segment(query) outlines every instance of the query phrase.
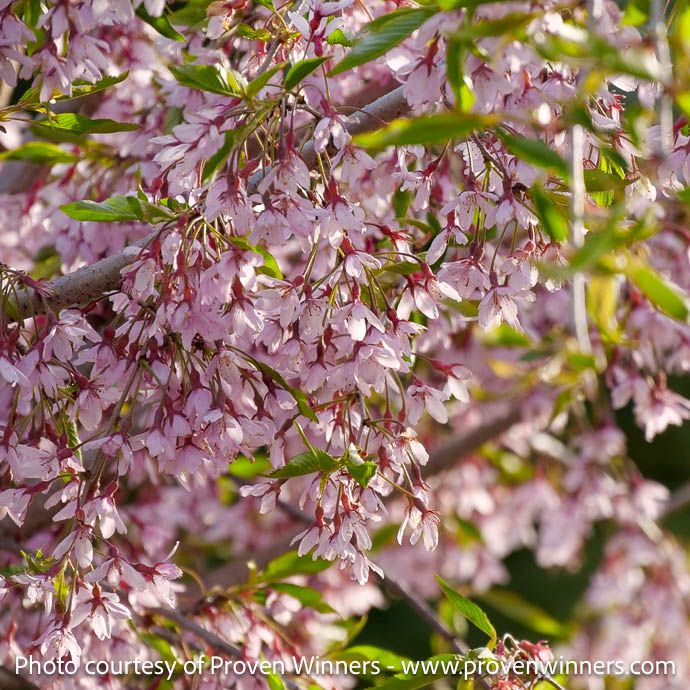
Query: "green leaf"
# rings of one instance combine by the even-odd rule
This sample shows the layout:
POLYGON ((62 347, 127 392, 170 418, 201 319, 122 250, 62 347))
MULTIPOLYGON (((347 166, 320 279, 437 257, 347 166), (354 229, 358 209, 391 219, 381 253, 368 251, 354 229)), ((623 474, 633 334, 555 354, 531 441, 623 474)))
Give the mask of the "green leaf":
POLYGON ((0 160, 21 160, 33 163, 40 164, 74 163, 80 160, 78 156, 63 149, 56 144, 44 142, 30 141, 14 149, 0 153, 0 160))
POLYGON ((451 588, 440 576, 436 576, 437 581, 443 592, 453 606, 458 611, 474 625, 489 637, 491 646, 495 644, 497 637, 496 631, 483 610, 473 602, 467 599, 451 588))
POLYGON ((364 463, 357 465, 350 463, 346 464, 350 474, 357 483, 364 488, 367 488, 371 480, 376 474, 378 466, 375 462, 369 461, 364 462, 364 463))
POLYGON ((436 662, 437 666, 436 672, 432 673, 398 674, 369 690, 416 690, 424 687, 439 679, 448 676, 451 669, 459 673, 463 670, 463 659, 459 655, 451 654, 442 654, 429 658, 426 663, 429 664, 436 662))
POLYGON ((61 113, 32 123, 31 129, 39 136, 50 136, 56 133, 65 133, 73 135, 112 133, 137 130, 140 125, 132 123, 123 123, 108 119, 90 119, 76 113, 61 113))
POLYGON ((47 245, 40 249, 33 258, 34 266, 30 273, 31 277, 37 280, 45 280, 51 278, 60 273, 62 262, 60 253, 56 250, 54 245, 47 245))
POLYGON ((90 221, 107 222, 144 220, 144 215, 140 200, 131 196, 113 196, 101 202, 96 202, 87 200, 68 203, 61 206, 61 210, 71 218, 81 221, 90 221))
POLYGON ((203 23, 207 18, 207 9, 212 0, 188 0, 183 6, 176 10, 169 13, 168 18, 174 24, 180 26, 191 27, 203 23))
POLYGON ((464 56, 463 44, 457 38, 451 37, 448 40, 446 52, 446 67, 447 77, 455 96, 456 103, 464 113, 469 109, 462 107, 461 102, 462 97, 461 93, 461 89, 464 84, 462 72, 462 64, 464 56))
POLYGON ((498 19, 487 19, 461 25, 456 33, 451 34, 451 39, 458 40, 469 47, 476 45, 476 41, 480 39, 495 36, 501 36, 504 41, 507 36, 522 38, 524 27, 539 15, 535 12, 528 13, 518 12, 512 12, 498 19))
POLYGON ((252 359, 252 361, 259 370, 280 385, 283 389, 288 391, 292 395, 296 402, 299 410, 302 415, 314 422, 318 422, 318 418, 310 406, 307 396, 301 391, 290 386, 280 374, 265 363, 258 360, 252 359))
POLYGON ((234 476, 245 480, 253 478, 270 470, 271 467, 270 462, 265 455, 257 455, 253 461, 245 456, 237 456, 228 466, 228 473, 234 476))
POLYGON ((687 323, 690 312, 688 304, 688 297, 681 292, 680 288, 672 283, 649 266, 636 261, 630 263, 626 271, 629 278, 640 290, 649 301, 662 312, 673 319, 687 323))
POLYGON ((538 139, 532 139, 520 136, 511 135, 501 131, 496 132, 506 148, 510 153, 524 161, 535 166, 552 170, 568 180, 569 174, 568 166, 565 160, 544 142, 538 139))
POLYGON ((328 55, 324 57, 319 57, 306 59, 296 63, 289 68, 285 76, 284 85, 286 90, 289 91, 296 87, 305 78, 315 70, 328 59, 328 55))
POLYGON ((342 29, 337 29, 330 33, 325 41, 330 45, 340 45, 350 47, 355 43, 350 39, 349 39, 342 29))
POLYGON ((485 115, 454 112, 450 113, 441 113, 409 119, 399 119, 376 131, 359 135, 354 138, 356 144, 371 149, 381 149, 388 146, 441 144, 453 139, 464 137, 476 130, 492 126, 497 123, 497 117, 493 115, 485 115))
POLYGON ((510 0, 436 0, 436 4, 441 10, 448 11, 460 8, 464 8, 468 10, 472 10, 484 4, 499 2, 505 2, 510 0))
POLYGON ((142 211, 143 220, 148 223, 153 225, 164 222, 167 222, 175 219, 176 215, 165 207, 152 204, 146 201, 141 200, 140 203, 142 211))
MULTIPOLYGON (((273 255, 266 249, 262 247, 250 244, 244 237, 230 237, 230 242, 234 245, 246 250, 253 252, 263 257, 264 261, 263 266, 258 269, 258 272, 263 273, 277 279, 282 279, 283 275, 273 255)), ((264 372, 269 374, 271 378, 277 381, 278 373, 271 369, 271 372, 264 372)), ((280 377, 279 383, 288 389, 292 391, 291 387, 280 377)))
POLYGON ((368 486, 371 480, 376 474, 378 467, 376 463, 371 461, 364 461, 351 445, 351 449, 346 452, 345 457, 345 464, 350 474, 357 483, 364 488, 368 486))
POLYGON ((650 4, 649 0, 628 0, 623 18, 623 24, 631 26, 640 26, 646 23, 649 17, 650 4))
POLYGON ((160 34, 169 39, 180 42, 186 42, 185 37, 176 30, 174 28, 170 22, 168 17, 164 14, 158 17, 152 17, 146 10, 143 3, 136 9, 136 15, 160 34))
POLYGON ((178 657, 177 655, 173 650, 169 642, 152 633, 145 632, 141 632, 137 634, 147 645, 157 652, 159 656, 163 659, 173 663, 177 663, 178 657))
POLYGON ((584 170, 584 177, 586 189, 590 193, 615 190, 621 190, 636 180, 631 179, 626 179, 615 173, 607 172, 600 170, 584 170))
POLYGON ((484 332, 481 338, 481 342, 489 347, 527 348, 534 344, 528 336, 516 330, 507 324, 503 323, 498 326, 488 331, 484 332))
MULTIPOLYGON (((125 80, 128 76, 129 72, 125 72, 119 75, 105 77, 97 82, 92 84, 81 80, 77 80, 73 83, 71 95, 60 94, 56 89, 51 95, 51 100, 60 101, 71 100, 85 96, 105 90, 125 80)), ((20 99, 17 106, 23 109, 31 109, 40 104, 40 84, 27 90, 20 99)))
POLYGON ((275 65, 253 80, 247 85, 246 94, 251 98, 255 97, 266 85, 272 76, 278 71, 283 68, 284 63, 275 65))
POLYGON ((259 28, 257 29, 246 24, 239 24, 237 28, 237 34, 250 40, 257 40, 263 42, 269 41, 272 37, 271 31, 264 28, 259 28))
POLYGON ((385 15, 367 26, 362 37, 357 39, 353 48, 344 59, 330 71, 329 76, 334 76, 366 63, 386 53, 409 36, 425 22, 437 11, 433 8, 404 8, 385 15))
POLYGON ((604 38, 590 32, 579 33, 574 37, 537 32, 531 39, 538 53, 547 60, 555 60, 582 67, 593 67, 592 73, 593 81, 580 87, 582 95, 595 89, 601 78, 607 74, 628 74, 643 80, 661 81, 665 78, 658 60, 645 48, 630 47, 626 51, 621 51, 604 38))
POLYGON ((565 637, 569 632, 568 628, 537 606, 527 601, 517 594, 507 590, 493 590, 480 595, 481 600, 500 613, 542 635, 559 638, 565 637))
POLYGON ((285 690, 285 685, 281 677, 275 673, 271 673, 266 676, 266 681, 268 685, 270 690, 285 690))
POLYGON ((337 468, 337 462, 331 455, 320 449, 313 449, 297 455, 287 462, 285 466, 279 468, 268 474, 268 477, 275 478, 291 478, 319 472, 331 472, 337 468))
POLYGON ((539 185, 534 185, 531 190, 531 197, 534 204, 534 209, 543 229, 554 242, 565 242, 568 237, 568 227, 566 219, 548 193, 542 189, 539 185))
POLYGON ((264 583, 282 580, 297 575, 311 575, 322 571, 328 568, 331 564, 331 562, 321 559, 314 560, 311 556, 299 556, 295 549, 284 554, 269 562, 263 571, 258 577, 258 582, 264 583))
POLYGON ((224 77, 216 67, 209 65, 171 65, 169 68, 173 75, 180 84, 194 89, 227 96, 235 96, 239 94, 232 90, 224 77))
POLYGON ((204 183, 212 179, 225 162, 233 149, 235 145, 237 132, 234 130, 229 130, 225 132, 223 145, 204 163, 202 179, 204 183))
POLYGON ((392 205, 396 218, 402 218, 406 215, 413 198, 413 193, 409 190, 403 190, 401 185, 394 193, 392 199, 392 205))
POLYGON ((288 583, 276 583, 271 585, 271 589, 281 593, 287 594, 298 600, 305 606, 313 609, 321 613, 334 613, 334 609, 323 600, 323 594, 309 587, 288 583))
POLYGON ((342 660, 350 662, 355 661, 361 662, 368 661, 372 662, 377 660, 382 670, 398 673, 402 672, 403 668, 402 663, 410 660, 406 657, 403 657, 393 652, 373 646, 365 645, 358 645, 332 653, 329 658, 335 660, 342 660))

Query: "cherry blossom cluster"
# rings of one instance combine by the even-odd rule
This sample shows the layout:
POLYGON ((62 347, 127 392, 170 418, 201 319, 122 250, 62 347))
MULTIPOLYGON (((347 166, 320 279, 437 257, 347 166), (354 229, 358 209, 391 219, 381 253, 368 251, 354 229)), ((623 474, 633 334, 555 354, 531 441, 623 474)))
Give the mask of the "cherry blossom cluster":
MULTIPOLYGON (((0 204, 8 221, 0 243, 0 519, 9 537, 2 547, 0 663, 32 648, 49 658, 154 655, 131 625, 154 626, 153 611, 190 602, 190 618, 252 658, 290 656, 296 645, 280 633, 289 625, 301 649, 321 652, 344 636, 334 617, 276 589, 257 596, 257 586, 195 598, 177 581, 204 561, 203 549, 183 546, 194 537, 224 558, 270 548, 280 532, 299 554, 339 565, 308 580, 343 617, 382 603, 373 581, 390 569, 426 595, 435 595, 434 571, 483 591, 507 579, 503 558, 527 546, 543 568, 573 566, 594 523, 608 520, 617 526, 607 561, 592 584, 592 603, 617 575, 652 565, 630 546, 633 538, 665 553, 657 594, 664 595, 689 576, 678 550, 669 541, 645 542, 667 498, 666 488, 643 479, 629 460, 613 411, 630 404, 648 440, 690 417, 690 402, 674 390, 668 377, 689 371, 690 325, 676 314, 690 291, 688 233, 672 209, 688 182, 686 129, 675 127, 671 154, 657 161, 659 127, 650 127, 634 141, 626 128, 626 104, 632 97, 651 112, 660 93, 654 51, 613 2, 606 2, 595 32, 615 51, 645 55, 651 75, 618 62, 582 101, 589 65, 548 57, 553 43, 582 40, 587 11, 550 1, 434 10, 384 55, 337 74, 356 36, 402 11, 426 12, 414 2, 217 2, 166 8, 163 2, 57 1, 44 3, 0 2, 0 78, 21 92, 3 113, 2 144, 15 158, 3 163, 0 204), (623 220, 590 287, 589 352, 579 352, 572 336, 574 253, 557 229, 566 226, 572 197, 566 163, 576 158, 569 132, 576 119, 588 121, 580 170, 585 175, 588 222, 594 235, 617 213, 623 220), (445 142, 377 144, 358 138, 356 123, 369 116, 368 131, 387 124, 374 107, 377 98, 397 94, 401 112, 430 118, 451 112, 485 123, 445 142), (429 477, 439 430, 489 422, 505 399, 521 408, 521 421, 495 443, 496 458, 480 455, 429 477), (56 288, 43 280, 118 255, 126 256, 114 286, 59 310, 48 307, 56 288), (99 129, 63 132, 72 111, 99 129), (475 20, 487 30, 467 49, 457 50, 475 20), (583 400, 591 376, 600 376, 590 419, 583 400), (531 469, 519 482, 505 480, 515 457, 531 469), (513 14, 524 30, 507 42, 500 27, 513 14), (371 553, 390 525, 399 545, 371 553), (663 300, 656 300, 649 281, 664 282, 663 300), (28 184, 15 187, 28 165, 34 172, 28 184), (26 162, 43 138, 42 159, 26 162), (91 201, 102 215, 79 216, 91 201), (459 62, 463 85, 452 75, 451 60, 459 62), (244 478, 236 469, 261 466, 244 478)), ((633 603, 653 607, 647 580, 634 582, 620 603, 620 620, 633 620, 633 603)), ((202 682, 202 687, 233 687, 251 683, 240 677, 202 682)), ((51 689, 98 687, 85 677, 77 687, 55 680, 51 689)), ((663 652, 682 657, 677 634, 663 652)), ((581 639, 607 649, 595 630, 581 639)))

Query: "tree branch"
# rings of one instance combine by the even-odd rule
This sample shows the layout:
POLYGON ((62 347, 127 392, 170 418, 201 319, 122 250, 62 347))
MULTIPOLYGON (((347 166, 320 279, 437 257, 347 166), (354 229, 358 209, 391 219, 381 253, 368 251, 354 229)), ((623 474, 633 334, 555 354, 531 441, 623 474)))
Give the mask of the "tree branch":
MULTIPOLYGON (((215 651, 227 656, 240 659, 244 657, 241 649, 227 642, 212 632, 208 630, 196 622, 173 610, 161 607, 149 610, 152 613, 158 615, 175 623, 182 629, 192 633, 204 641, 215 651)), ((299 690, 300 686, 289 678, 282 676, 281 677, 288 690, 299 690)))
POLYGON ((450 468, 460 460, 474 452, 481 446, 509 429, 522 420, 522 412, 519 404, 514 404, 502 415, 490 420, 485 424, 480 425, 461 435, 455 437, 445 445, 432 452, 426 467, 425 476, 434 476, 450 468))
POLYGON ((39 690, 38 686, 31 681, 17 674, 11 669, 5 666, 0 666, 0 687, 3 690, 39 690))
MULTIPOLYGON (((133 245, 115 254, 93 264, 47 282, 48 295, 43 297, 30 287, 20 291, 17 302, 19 312, 24 314, 43 313, 46 309, 56 311, 63 308, 87 303, 119 288, 122 269, 132 263, 141 248, 149 244, 160 230, 157 230, 133 245)), ((403 115, 410 110, 403 95, 402 87, 398 87, 382 96, 349 117, 345 125, 348 132, 353 135, 375 129, 381 125, 403 115)), ((317 158, 312 139, 303 147, 302 157, 307 166, 311 168, 315 163, 317 158)), ((253 194, 270 168, 250 176, 248 184, 248 193, 253 194)))

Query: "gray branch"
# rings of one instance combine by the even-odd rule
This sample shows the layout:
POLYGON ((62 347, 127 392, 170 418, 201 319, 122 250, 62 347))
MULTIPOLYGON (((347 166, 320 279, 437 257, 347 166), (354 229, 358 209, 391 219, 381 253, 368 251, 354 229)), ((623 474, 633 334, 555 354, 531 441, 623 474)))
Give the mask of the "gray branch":
MULTIPOLYGON (((17 303, 18 311, 25 315, 86 304, 118 289, 121 281, 121 271, 136 258, 137 250, 149 244, 160 230, 157 230, 133 245, 118 253, 68 274, 46 282, 47 295, 42 295, 32 288, 27 288, 19 292, 17 303)), ((402 87, 398 87, 375 100, 347 118, 346 128, 351 135, 373 130, 382 125, 406 114, 409 108, 403 94, 402 87)), ((302 157, 308 167, 312 168, 317 158, 313 141, 308 141, 303 148, 302 157)), ((258 185, 267 173, 268 169, 257 172, 249 178, 248 193, 254 193, 258 185)))

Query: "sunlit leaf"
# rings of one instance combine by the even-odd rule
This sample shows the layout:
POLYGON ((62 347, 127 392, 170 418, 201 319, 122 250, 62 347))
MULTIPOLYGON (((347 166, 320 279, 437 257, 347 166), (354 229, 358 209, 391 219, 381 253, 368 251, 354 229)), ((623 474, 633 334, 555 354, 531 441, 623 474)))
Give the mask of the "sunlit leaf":
POLYGON ((378 22, 372 22, 365 29, 365 33, 357 39, 352 49, 345 58, 332 69, 328 76, 333 76, 357 67, 385 54, 408 37, 436 12, 431 8, 404 8, 379 18, 378 22))
POLYGON ((527 601, 516 593, 506 590, 492 590, 481 595, 480 599, 500 613, 542 635, 553 637, 564 637, 568 632, 568 628, 537 606, 527 601))
POLYGON ((329 57, 316 57, 306 59, 296 63, 289 68, 285 76, 284 85, 286 90, 290 91, 298 85, 305 78, 319 67, 329 57))
POLYGON ((144 220, 144 214, 140 201, 132 196, 114 196, 99 202, 87 200, 67 203, 61 206, 61 210, 67 215, 75 220, 105 222, 128 221, 144 220))
POLYGON ((169 68, 173 75, 180 84, 194 89, 227 96, 239 95, 232 89, 231 89, 226 79, 217 68, 211 65, 171 65, 169 68))
POLYGON ((568 227, 566 219, 564 215, 548 193, 542 189, 539 185, 534 185, 530 192, 536 214, 540 221, 541 227, 554 242, 565 242, 568 237, 568 227))
POLYGON ((454 112, 448 112, 407 119, 399 119, 374 132, 359 135, 354 138, 356 144, 372 149, 380 149, 389 146, 424 144, 441 144, 454 139, 462 138, 475 131, 491 126, 497 122, 497 117, 493 115, 485 115, 454 112))
POLYGON ((75 135, 112 133, 138 130, 139 124, 118 122, 110 119, 91 119, 76 113, 61 113, 32 123, 32 130, 38 135, 49 135, 55 132, 63 132, 75 135))
POLYGON ((324 451, 316 448, 299 454, 291 459, 283 466, 269 473, 268 477, 285 479, 312 474, 318 472, 331 472, 337 468, 337 463, 334 458, 324 451))
POLYGON ((436 579, 443 592, 455 609, 458 611, 474 625, 489 637, 491 645, 495 644, 497 637, 496 631, 485 612, 477 605, 454 590, 438 575, 436 579))
POLYGON ((631 261, 626 272, 631 280, 652 304, 669 317, 687 323, 690 312, 687 295, 683 294, 680 288, 661 275, 649 265, 631 261))
POLYGON ((296 550, 292 550, 270 561, 263 571, 258 577, 258 582, 266 582, 279 581, 297 575, 308 575, 320 572, 328 568, 332 564, 328 561, 320 559, 314 559, 310 556, 299 556, 296 550))
POLYGON ((16 148, 0 153, 0 160, 20 160, 38 164, 74 163, 80 159, 78 155, 67 151, 55 144, 46 142, 30 141, 16 148))
POLYGON ((508 151, 520 159, 532 165, 551 170, 565 178, 569 178, 569 173, 568 166, 565 160, 548 145, 540 139, 535 139, 508 134, 499 130, 498 135, 501 140, 508 151))
POLYGON ((152 17, 147 11, 143 3, 136 9, 136 15, 161 35, 169 39, 180 42, 186 42, 185 37, 176 30, 172 25, 168 17, 164 14, 158 17, 152 17))

